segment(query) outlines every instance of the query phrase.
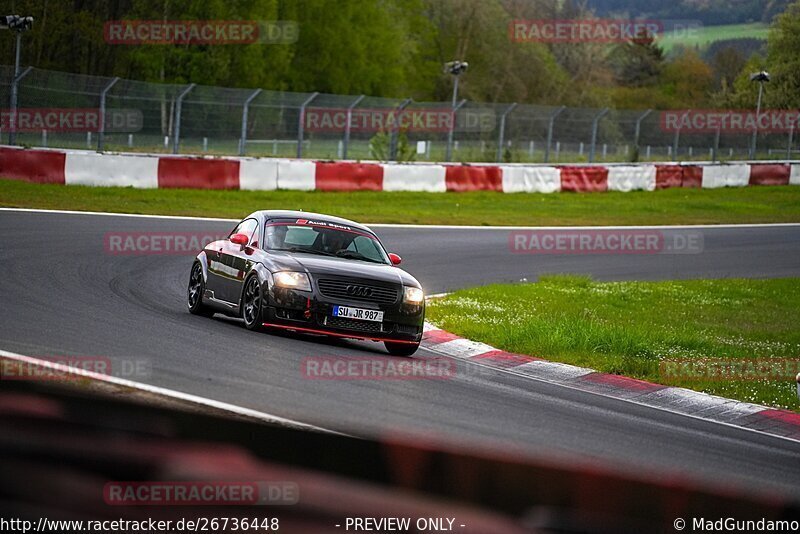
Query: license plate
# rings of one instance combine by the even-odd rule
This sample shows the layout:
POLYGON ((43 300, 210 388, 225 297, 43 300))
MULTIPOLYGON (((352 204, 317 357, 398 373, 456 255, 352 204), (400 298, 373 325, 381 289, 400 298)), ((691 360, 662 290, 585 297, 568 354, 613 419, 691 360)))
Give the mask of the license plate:
POLYGON ((354 319, 378 322, 382 322, 384 313, 383 311, 355 308, 340 306, 333 306, 333 316, 354 319))

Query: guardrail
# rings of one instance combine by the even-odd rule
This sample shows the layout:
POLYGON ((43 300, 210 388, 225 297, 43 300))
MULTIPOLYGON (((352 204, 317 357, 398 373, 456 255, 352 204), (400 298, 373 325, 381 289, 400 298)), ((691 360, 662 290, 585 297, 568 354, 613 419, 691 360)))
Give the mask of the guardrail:
POLYGON ((681 162, 658 164, 576 165, 559 166, 539 165, 436 164, 430 163, 404 164, 346 161, 317 161, 297 159, 175 156, 156 154, 103 153, 76 150, 28 149, 0 146, 0 176, 40 183, 147 188, 179 188, 263 190, 284 189, 334 191, 417 191, 432 192, 488 190, 509 193, 528 193, 628 191, 674 188, 711 188, 768 185, 800 185, 800 162, 787 161, 765 162, 740 162, 728 164, 681 162))

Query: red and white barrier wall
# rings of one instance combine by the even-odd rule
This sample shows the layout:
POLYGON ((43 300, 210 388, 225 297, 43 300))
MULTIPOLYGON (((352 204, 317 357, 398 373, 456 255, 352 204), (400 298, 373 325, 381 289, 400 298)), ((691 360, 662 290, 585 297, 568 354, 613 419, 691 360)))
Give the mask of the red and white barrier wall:
POLYGON ((652 190, 677 187, 692 188, 740 187, 752 185, 800 185, 800 162, 765 162, 721 164, 676 164, 572 165, 555 166, 537 165, 386 164, 370 162, 320 161, 259 158, 222 158, 137 154, 113 154, 82 151, 0 147, 0 177, 40 183, 100 186, 123 186, 141 188, 175 188, 273 190, 277 189, 339 191, 371 190, 376 191, 418 191, 431 192, 488 190, 508 193, 525 192, 551 193, 560 191, 587 192, 652 190))

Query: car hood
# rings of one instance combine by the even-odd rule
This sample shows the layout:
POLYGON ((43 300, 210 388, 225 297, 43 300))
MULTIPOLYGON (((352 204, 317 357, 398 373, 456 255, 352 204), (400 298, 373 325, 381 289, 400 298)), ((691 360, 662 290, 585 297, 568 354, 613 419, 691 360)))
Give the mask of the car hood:
POLYGON ((330 257, 299 253, 271 252, 270 257, 275 266, 280 270, 285 270, 306 272, 315 277, 327 275, 351 277, 417 287, 421 287, 418 281, 412 276, 401 269, 390 265, 373 263, 349 259, 330 257))

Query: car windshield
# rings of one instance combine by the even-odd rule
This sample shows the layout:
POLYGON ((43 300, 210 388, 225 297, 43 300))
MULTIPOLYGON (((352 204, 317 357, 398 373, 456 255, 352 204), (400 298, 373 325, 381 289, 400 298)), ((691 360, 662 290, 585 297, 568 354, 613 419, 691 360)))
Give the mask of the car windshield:
POLYGON ((375 236, 362 231, 331 223, 302 220, 273 221, 266 224, 266 250, 307 253, 384 264, 390 264, 390 260, 382 246, 375 236))

